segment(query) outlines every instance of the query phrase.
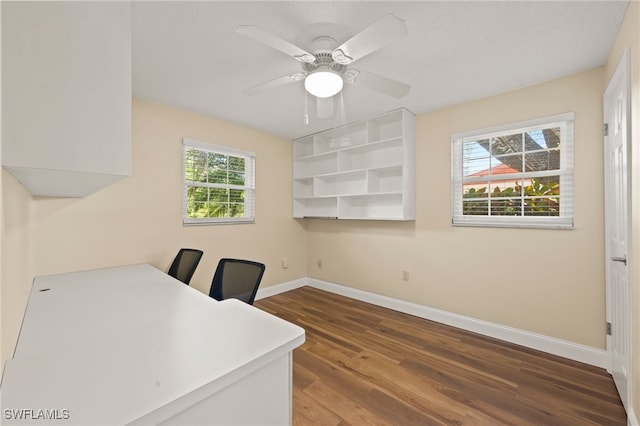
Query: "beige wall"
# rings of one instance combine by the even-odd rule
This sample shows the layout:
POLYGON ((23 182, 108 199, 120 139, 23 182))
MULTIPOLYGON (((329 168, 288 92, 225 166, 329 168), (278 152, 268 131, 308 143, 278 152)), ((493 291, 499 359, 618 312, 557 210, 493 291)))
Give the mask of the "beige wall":
POLYGON ((603 69, 594 70, 505 94, 417 116, 417 218, 415 222, 359 222, 314 220, 307 222, 309 259, 308 272, 310 276, 492 322, 598 348, 605 348, 604 307, 602 143, 601 138, 603 69), (575 230, 557 230, 466 228, 451 226, 450 165, 451 134, 570 111, 575 112, 575 230), (410 272, 410 282, 401 281, 404 269, 410 272), (323 260, 323 269, 317 268, 317 259, 323 260))
POLYGON ((306 276, 305 233, 301 225, 291 218, 291 145, 289 141, 219 120, 164 106, 136 100, 133 113, 133 176, 83 199, 59 199, 37 200, 35 207, 35 262, 37 275, 126 263, 149 262, 162 269, 166 269, 180 247, 203 248, 205 254, 193 278, 192 286, 208 292, 213 271, 220 257, 244 257, 264 262, 267 266, 263 287, 306 276), (250 225, 183 226, 181 212, 182 188, 182 137, 256 152, 257 210, 257 223, 250 225), (286 271, 280 267, 282 257, 288 257, 290 266, 286 271))
POLYGON ((306 277, 306 235, 302 225, 291 217, 291 145, 290 141, 219 120, 172 108, 135 99, 133 107, 133 175, 83 199, 31 198, 7 173, 3 190, 5 213, 5 253, 3 274, 3 308, 10 306, 8 310, 3 309, 3 360, 11 355, 26 302, 25 296, 33 276, 143 262, 148 262, 165 271, 180 247, 201 248, 205 253, 190 285, 207 293, 219 257, 242 257, 264 262, 267 267, 261 288, 306 277), (256 224, 183 227, 181 212, 182 137, 254 151, 257 157, 257 217, 256 224), (289 258, 289 269, 281 269, 281 259, 289 258), (25 244, 24 240, 32 239, 32 244, 25 244))
POLYGON ((603 87, 605 87, 616 68, 625 49, 629 49, 630 59, 631 119, 632 132, 631 137, 631 155, 630 160, 632 165, 631 182, 631 246, 632 260, 630 264, 631 280, 631 308, 632 316, 631 373, 632 377, 631 396, 632 409, 637 419, 640 414, 640 3, 636 1, 631 1, 627 14, 618 34, 605 68, 605 75, 603 87))

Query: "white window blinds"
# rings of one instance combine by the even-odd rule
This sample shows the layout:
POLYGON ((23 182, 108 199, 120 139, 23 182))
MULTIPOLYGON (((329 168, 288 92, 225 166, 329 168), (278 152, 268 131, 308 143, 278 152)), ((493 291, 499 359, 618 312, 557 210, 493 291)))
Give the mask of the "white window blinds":
POLYGON ((573 112, 509 125, 452 135, 452 221, 453 225, 470 226, 544 227, 571 229, 573 224, 573 112))

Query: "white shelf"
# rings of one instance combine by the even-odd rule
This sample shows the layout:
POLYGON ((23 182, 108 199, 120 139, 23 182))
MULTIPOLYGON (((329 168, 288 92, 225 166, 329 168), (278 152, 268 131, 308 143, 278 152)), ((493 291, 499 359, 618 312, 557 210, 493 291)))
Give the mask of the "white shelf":
POLYGON ((323 197, 301 198, 293 198, 295 217, 304 218, 314 217, 315 218, 337 218, 338 214, 337 203, 338 197, 323 197))
POLYGON ((331 152, 364 144, 367 142, 366 123, 364 122, 358 122, 320 133, 313 136, 314 140, 314 153, 319 154, 325 152, 331 152))
POLYGON ((367 180, 369 193, 374 194, 387 192, 402 191, 403 179, 403 170, 401 166, 397 166, 395 167, 389 167, 369 170, 367 180))
POLYGON ((403 122, 402 118, 403 110, 398 110, 393 112, 392 112, 370 120, 368 124, 368 140, 370 143, 396 137, 403 134, 403 127, 402 129, 403 122))
POLYGON ((409 111, 401 109, 374 118, 353 123, 293 140, 293 216, 297 218, 328 218, 382 220, 415 220, 415 117, 409 111))
POLYGON ((332 149, 319 151, 310 149, 314 145, 308 143, 305 137, 303 141, 299 139, 294 141, 294 161, 313 161, 324 158, 331 157, 339 152, 354 155, 360 152, 367 152, 385 149, 395 146, 403 146, 402 136, 397 136, 389 138, 373 141, 375 142, 352 144, 332 147, 332 149), (303 146, 297 148, 297 143, 303 146))
POLYGON ((375 194, 358 195, 341 197, 339 201, 338 218, 381 219, 385 220, 396 219, 403 219, 403 193, 379 193, 375 194))
POLYGON ((367 168, 376 168, 400 165, 404 164, 404 144, 402 138, 396 138, 387 141, 370 144, 348 150, 344 150, 338 153, 338 170, 343 171, 367 168))
POLYGON ((333 173, 337 172, 337 152, 317 156, 307 157, 294 161, 293 168, 293 175, 294 179, 304 178, 319 175, 333 173))
POLYGON ((314 186, 314 196, 355 194, 366 193, 366 171, 362 170, 360 171, 353 171, 345 173, 341 173, 315 177, 313 182, 314 186))

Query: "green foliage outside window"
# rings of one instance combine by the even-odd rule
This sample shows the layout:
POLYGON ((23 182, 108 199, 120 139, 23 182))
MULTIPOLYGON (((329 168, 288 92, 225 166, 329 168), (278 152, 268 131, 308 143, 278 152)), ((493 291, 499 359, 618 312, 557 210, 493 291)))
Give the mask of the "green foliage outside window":
POLYGON ((246 177, 245 158, 204 151, 186 147, 185 172, 185 180, 187 184, 187 216, 191 218, 241 218, 245 216, 245 181, 246 177))
MULTIPOLYGON (((491 216, 560 216, 560 186, 558 176, 551 177, 532 178, 529 185, 522 186, 516 182, 513 187, 501 188, 497 185, 491 193, 491 216)), ((463 193, 463 215, 489 215, 489 195, 488 186, 477 188, 471 188, 463 193)))

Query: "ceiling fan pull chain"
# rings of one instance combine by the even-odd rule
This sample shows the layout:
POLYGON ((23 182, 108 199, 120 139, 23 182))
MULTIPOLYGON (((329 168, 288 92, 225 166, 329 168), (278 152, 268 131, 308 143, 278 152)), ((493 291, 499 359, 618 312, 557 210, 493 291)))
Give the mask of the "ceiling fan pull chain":
POLYGON ((338 107, 334 114, 334 129, 336 129, 339 125, 340 120, 342 116, 343 110, 343 104, 344 102, 343 97, 343 93, 342 91, 335 97, 338 99, 334 99, 334 106, 336 102, 338 103, 338 107))
POLYGON ((309 124, 308 105, 308 94, 306 90, 305 89, 304 102, 305 106, 304 115, 304 123, 308 125, 309 124))

